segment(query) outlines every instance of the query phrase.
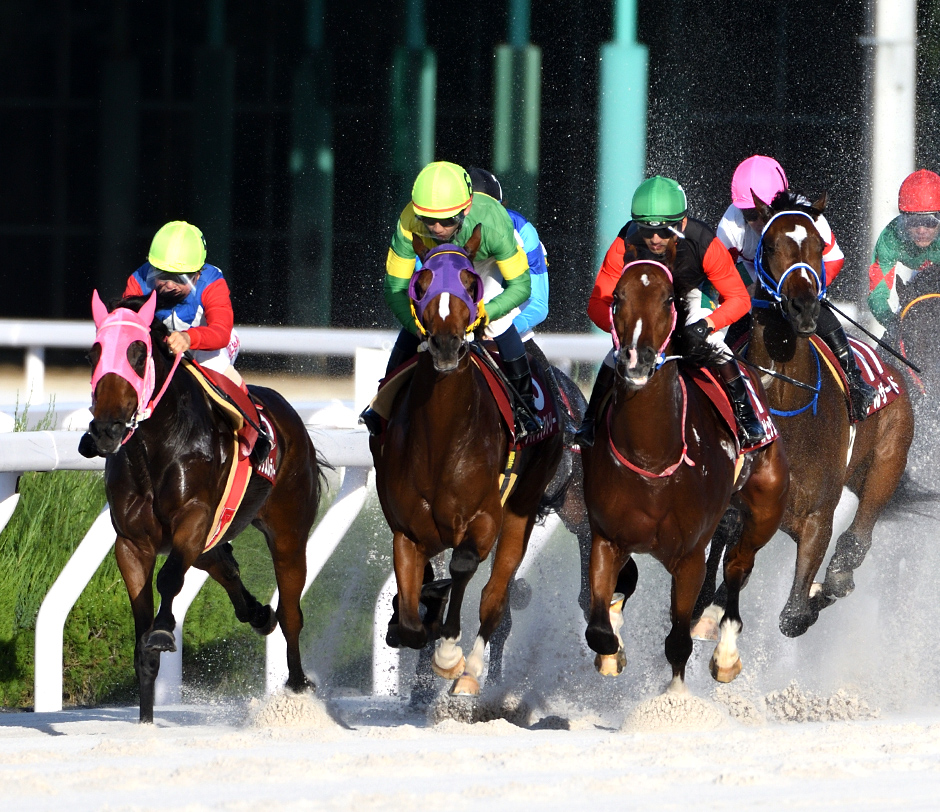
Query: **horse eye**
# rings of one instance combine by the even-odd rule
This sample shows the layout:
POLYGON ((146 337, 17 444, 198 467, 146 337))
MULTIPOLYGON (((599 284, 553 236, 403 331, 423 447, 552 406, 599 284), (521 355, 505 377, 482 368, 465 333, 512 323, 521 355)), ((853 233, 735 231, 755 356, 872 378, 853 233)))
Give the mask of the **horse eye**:
POLYGON ((667 307, 673 305, 675 301, 675 295, 671 295, 666 299, 665 304, 667 307))

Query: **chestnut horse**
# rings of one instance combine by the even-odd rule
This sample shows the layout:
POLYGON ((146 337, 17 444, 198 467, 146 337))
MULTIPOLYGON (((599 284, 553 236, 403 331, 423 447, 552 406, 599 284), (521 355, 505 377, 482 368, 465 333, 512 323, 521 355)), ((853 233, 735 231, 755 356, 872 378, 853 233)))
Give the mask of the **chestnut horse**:
POLYGON ((204 570, 227 590, 237 617, 261 634, 268 634, 279 624, 287 642, 288 688, 298 692, 312 686, 302 668, 299 644, 302 621, 300 598, 306 575, 306 545, 318 508, 322 480, 315 451, 301 418, 277 391, 254 386, 249 388, 275 430, 277 442, 276 484, 252 471, 243 500, 227 531, 211 549, 204 552, 235 455, 234 432, 229 420, 217 410, 193 375, 177 366, 166 347, 167 328, 154 317, 156 295, 123 299, 110 312, 94 293, 93 311, 98 332, 89 356, 94 370, 104 364, 94 388, 89 432, 100 454, 105 456, 105 487, 116 534, 115 555, 130 598, 135 626, 135 669, 140 686, 140 722, 153 722, 154 690, 161 651, 175 651, 173 600, 183 586, 184 575, 191 566, 204 570), (266 536, 280 595, 276 612, 256 600, 243 585, 229 542, 251 523, 266 536), (154 618, 153 576, 157 554, 168 556, 156 579, 162 603, 154 618))
POLYGON ((593 536, 590 564, 591 601, 586 640, 597 655, 595 665, 602 674, 619 675, 626 663, 620 629, 623 623, 622 604, 636 589, 638 570, 632 555, 645 552, 656 558, 672 576, 671 630, 665 640, 665 653, 673 671, 669 691, 685 691, 685 667, 693 648, 689 623, 706 571, 706 547, 730 501, 739 506, 744 518, 742 536, 726 555, 725 578, 728 585, 728 604, 720 627, 721 637, 711 659, 710 670, 716 681, 731 682, 742 669, 736 641, 743 627, 737 599, 754 565, 755 554, 776 533, 786 502, 789 470, 781 444, 775 441, 743 456, 741 471, 736 477, 738 454, 735 428, 727 424, 701 389, 687 380, 673 357, 665 357, 674 347, 673 331, 678 317, 671 272, 659 262, 634 261, 627 264, 613 294, 612 333, 617 350, 616 381, 608 409, 599 416, 596 442, 583 450, 586 500, 593 536))
MULTIPOLYGON (((790 638, 803 634, 818 618, 819 611, 854 590, 854 574, 870 547, 875 523, 895 491, 905 469, 914 426, 911 404, 901 375, 891 365, 883 364, 901 390, 896 399, 853 426, 839 381, 829 372, 808 339, 815 331, 825 285, 823 262, 824 242, 814 224, 825 207, 825 195, 811 206, 799 206, 796 200, 774 201, 774 209, 758 201, 758 209, 766 222, 757 255, 758 274, 763 292, 752 310, 754 323, 748 348, 748 360, 764 368, 804 384, 804 389, 780 377, 763 377, 768 399, 783 439, 792 474, 789 499, 781 527, 797 544, 796 566, 790 593, 779 620, 780 630, 790 638), (859 497, 858 508, 851 525, 838 539, 822 585, 814 583, 832 538, 834 514, 845 486, 859 497)), ((711 582, 702 595, 704 604, 713 588, 711 582)), ((716 603, 722 603, 720 591, 716 603)))
POLYGON ((472 259, 480 243, 478 230, 464 249, 448 243, 429 250, 417 239, 413 245, 424 266, 412 279, 411 293, 427 351, 420 353, 411 381, 398 392, 384 436, 369 439, 376 470, 376 486, 383 512, 393 534, 393 553, 398 592, 395 616, 389 628, 389 643, 421 649, 431 640, 438 641, 431 663, 436 675, 453 680, 452 695, 476 695, 479 691, 485 648, 504 615, 511 580, 524 555, 547 486, 552 479, 562 455, 562 437, 559 432, 515 452, 515 486, 501 498, 500 482, 511 453, 509 431, 479 369, 471 360, 469 346, 482 292, 482 281, 473 268, 472 259), (466 588, 477 568, 495 548, 492 572, 480 598, 480 629, 470 654, 465 659, 459 645, 461 609, 466 588), (431 558, 452 548, 449 567, 451 579, 446 619, 439 621, 447 597, 439 583, 433 597, 431 558), (418 606, 422 602, 426 609, 423 619, 418 606))

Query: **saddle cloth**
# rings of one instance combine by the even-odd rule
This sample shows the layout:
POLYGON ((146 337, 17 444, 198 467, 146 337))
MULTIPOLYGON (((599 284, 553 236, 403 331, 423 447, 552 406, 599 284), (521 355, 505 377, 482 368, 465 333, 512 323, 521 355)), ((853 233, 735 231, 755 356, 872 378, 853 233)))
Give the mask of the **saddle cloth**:
MULTIPOLYGON (((688 382, 695 384, 711 401, 729 428, 739 445, 737 426, 729 397, 724 386, 708 368, 684 367, 682 373, 688 382)), ((779 432, 774 422, 768 406, 759 395, 757 390, 754 386, 750 371, 743 375, 746 383, 746 389, 755 413, 765 432, 765 439, 759 443, 739 448, 739 453, 745 453, 766 446, 779 438, 779 432)))
MULTIPOLYGON (((866 417, 883 408, 895 400, 901 392, 900 385, 893 372, 885 368, 880 358, 871 347, 857 339, 849 336, 849 343, 854 353, 856 362, 865 381, 874 387, 877 394, 867 413, 866 417)), ((852 412, 850 403, 849 384, 845 374, 831 349, 818 336, 813 335, 810 340, 812 345, 822 357, 830 371, 839 383, 842 390, 850 417, 852 412)))
POLYGON ((206 392, 212 402, 233 425, 233 464, 230 468, 223 493, 216 510, 206 544, 205 551, 209 550, 221 540, 235 517, 246 492, 252 470, 274 484, 276 479, 277 437, 274 427, 261 408, 256 406, 235 383, 221 374, 192 362, 184 362, 185 367, 206 392), (246 403, 250 405, 271 441, 271 449, 266 458, 255 466, 249 455, 258 434, 252 428, 251 447, 246 448, 244 429, 248 427, 242 415, 234 405, 223 397, 210 385, 210 381, 247 410, 246 403))

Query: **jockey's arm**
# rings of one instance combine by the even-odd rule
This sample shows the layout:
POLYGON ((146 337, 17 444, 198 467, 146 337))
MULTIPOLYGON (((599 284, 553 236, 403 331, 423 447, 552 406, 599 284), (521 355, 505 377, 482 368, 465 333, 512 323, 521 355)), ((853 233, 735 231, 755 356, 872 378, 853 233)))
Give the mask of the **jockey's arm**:
POLYGON ((497 259, 496 263, 503 280, 503 291, 493 298, 485 303, 485 309, 489 321, 494 321, 504 316, 527 300, 531 294, 531 280, 527 258, 523 252, 521 246, 516 245, 516 251, 507 259, 503 260, 497 259))
POLYGON ((408 290, 411 278, 415 270, 416 258, 412 243, 412 232, 406 229, 402 221, 404 213, 396 225, 396 229, 387 256, 383 291, 386 302, 402 326, 414 335, 418 332, 412 315, 408 290))
POLYGON ((896 276, 894 266, 890 267, 887 271, 883 270, 877 257, 869 269, 870 292, 867 301, 869 309, 877 321, 884 327, 889 327, 895 317, 895 311, 892 307, 892 299, 897 304, 897 297, 893 295, 896 276))
POLYGON ((709 245, 703 258, 703 269, 706 276, 718 292, 720 301, 719 307, 706 319, 715 330, 723 329, 747 314, 751 307, 750 297, 728 251, 716 236, 709 245))
POLYGON ((513 320, 513 324, 521 336, 533 329, 548 316, 549 284, 547 269, 546 253, 534 226, 526 221, 518 232, 522 240, 528 263, 531 286, 531 293, 522 310, 513 320))
POLYGON ((844 255, 825 217, 820 215, 816 222, 817 229, 826 244, 823 250, 823 259, 825 264, 826 282, 827 287, 832 283, 844 265, 844 255))
POLYGON ((606 332, 611 330, 610 308, 613 298, 613 293, 623 271, 625 246, 622 235, 618 235, 607 251, 596 278, 595 284, 588 304, 588 316, 597 327, 606 332))
POLYGON ((206 324, 201 326, 191 327, 186 331, 190 340, 190 348, 194 350, 217 350, 226 347, 231 339, 231 335, 234 324, 234 317, 228 285, 224 278, 219 278, 204 289, 202 296, 202 303, 206 324))

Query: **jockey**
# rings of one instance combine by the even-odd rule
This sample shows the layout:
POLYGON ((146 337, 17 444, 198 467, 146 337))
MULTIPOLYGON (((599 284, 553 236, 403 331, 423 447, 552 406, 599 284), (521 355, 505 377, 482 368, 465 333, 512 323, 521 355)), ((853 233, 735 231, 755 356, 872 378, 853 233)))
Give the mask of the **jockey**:
MULTIPOLYGON (((672 272, 677 297, 683 297, 689 310, 684 330, 692 341, 706 341, 723 352, 727 359, 717 367, 731 398, 741 444, 747 448, 765 440, 766 434, 752 406, 740 369, 723 339, 728 326, 746 314, 750 307, 749 297, 727 250, 705 223, 687 216, 686 193, 675 180, 656 176, 643 182, 634 193, 631 210, 633 219, 625 225, 608 250, 600 268, 588 306, 588 316, 605 333, 611 330, 610 308, 615 287, 622 273, 627 245, 632 246, 638 259, 662 261, 671 245, 676 250, 672 272), (714 311, 705 305, 701 287, 709 281, 718 292, 720 304, 714 311)), ((612 349, 599 370, 584 419, 575 439, 582 445, 593 446, 598 409, 614 379, 616 359, 612 349)))
MULTIPOLYGON (((166 341, 167 348, 174 355, 190 351, 196 363, 225 375, 248 394, 247 386, 233 365, 240 349, 240 341, 234 329, 234 316, 228 286, 220 270, 206 262, 206 242, 200 229, 184 221, 172 221, 160 228, 153 238, 146 262, 128 278, 123 296, 148 296, 155 291, 157 295, 156 318, 160 319, 170 331, 166 341)), ((252 456, 263 460, 270 447, 270 440, 259 433, 252 456)))
MULTIPOLYGON (((503 206, 487 195, 474 196, 471 178, 463 168, 450 162, 432 162, 422 169, 413 185, 412 198, 400 215, 387 257, 384 290, 386 300, 403 327, 392 350, 386 376, 418 352, 419 342, 408 292, 409 283, 417 265, 411 236, 416 235, 430 248, 445 243, 463 246, 471 236, 476 225, 481 224, 481 243, 473 266, 485 281, 497 270, 501 277, 499 293, 485 301, 485 335, 496 341, 507 378, 525 404, 515 403, 516 418, 525 434, 541 430, 535 408, 529 366, 524 347, 513 322, 514 312, 530 297, 531 285, 527 259, 522 247, 516 240, 512 221, 503 206)), ((359 417, 373 436, 381 430, 380 416, 370 405, 359 417)))
POLYGON ((880 324, 894 332, 899 322, 899 312, 916 297, 914 280, 932 266, 940 266, 940 175, 925 169, 920 169, 909 175, 900 186, 898 206, 900 213, 881 231, 874 249, 873 262, 869 269, 870 291, 868 298, 869 309, 880 324))
MULTIPOLYGON (((732 203, 725 212, 718 226, 717 237, 728 249, 752 295, 755 291, 757 275, 754 266, 754 257, 761 235, 766 223, 757 210, 753 195, 769 206, 778 194, 788 191, 788 182, 783 169, 776 160, 768 156, 754 155, 743 161, 735 170, 731 185, 732 203)), ((817 333, 833 352, 846 375, 849 385, 853 416, 856 421, 864 419, 877 393, 875 389, 865 381, 857 365, 842 324, 828 307, 820 307, 817 333)), ((833 282, 844 264, 844 255, 825 217, 819 214, 814 223, 825 244, 823 258, 827 287, 833 282)), ((810 205, 811 201, 800 194, 795 199, 802 205, 810 205)))

